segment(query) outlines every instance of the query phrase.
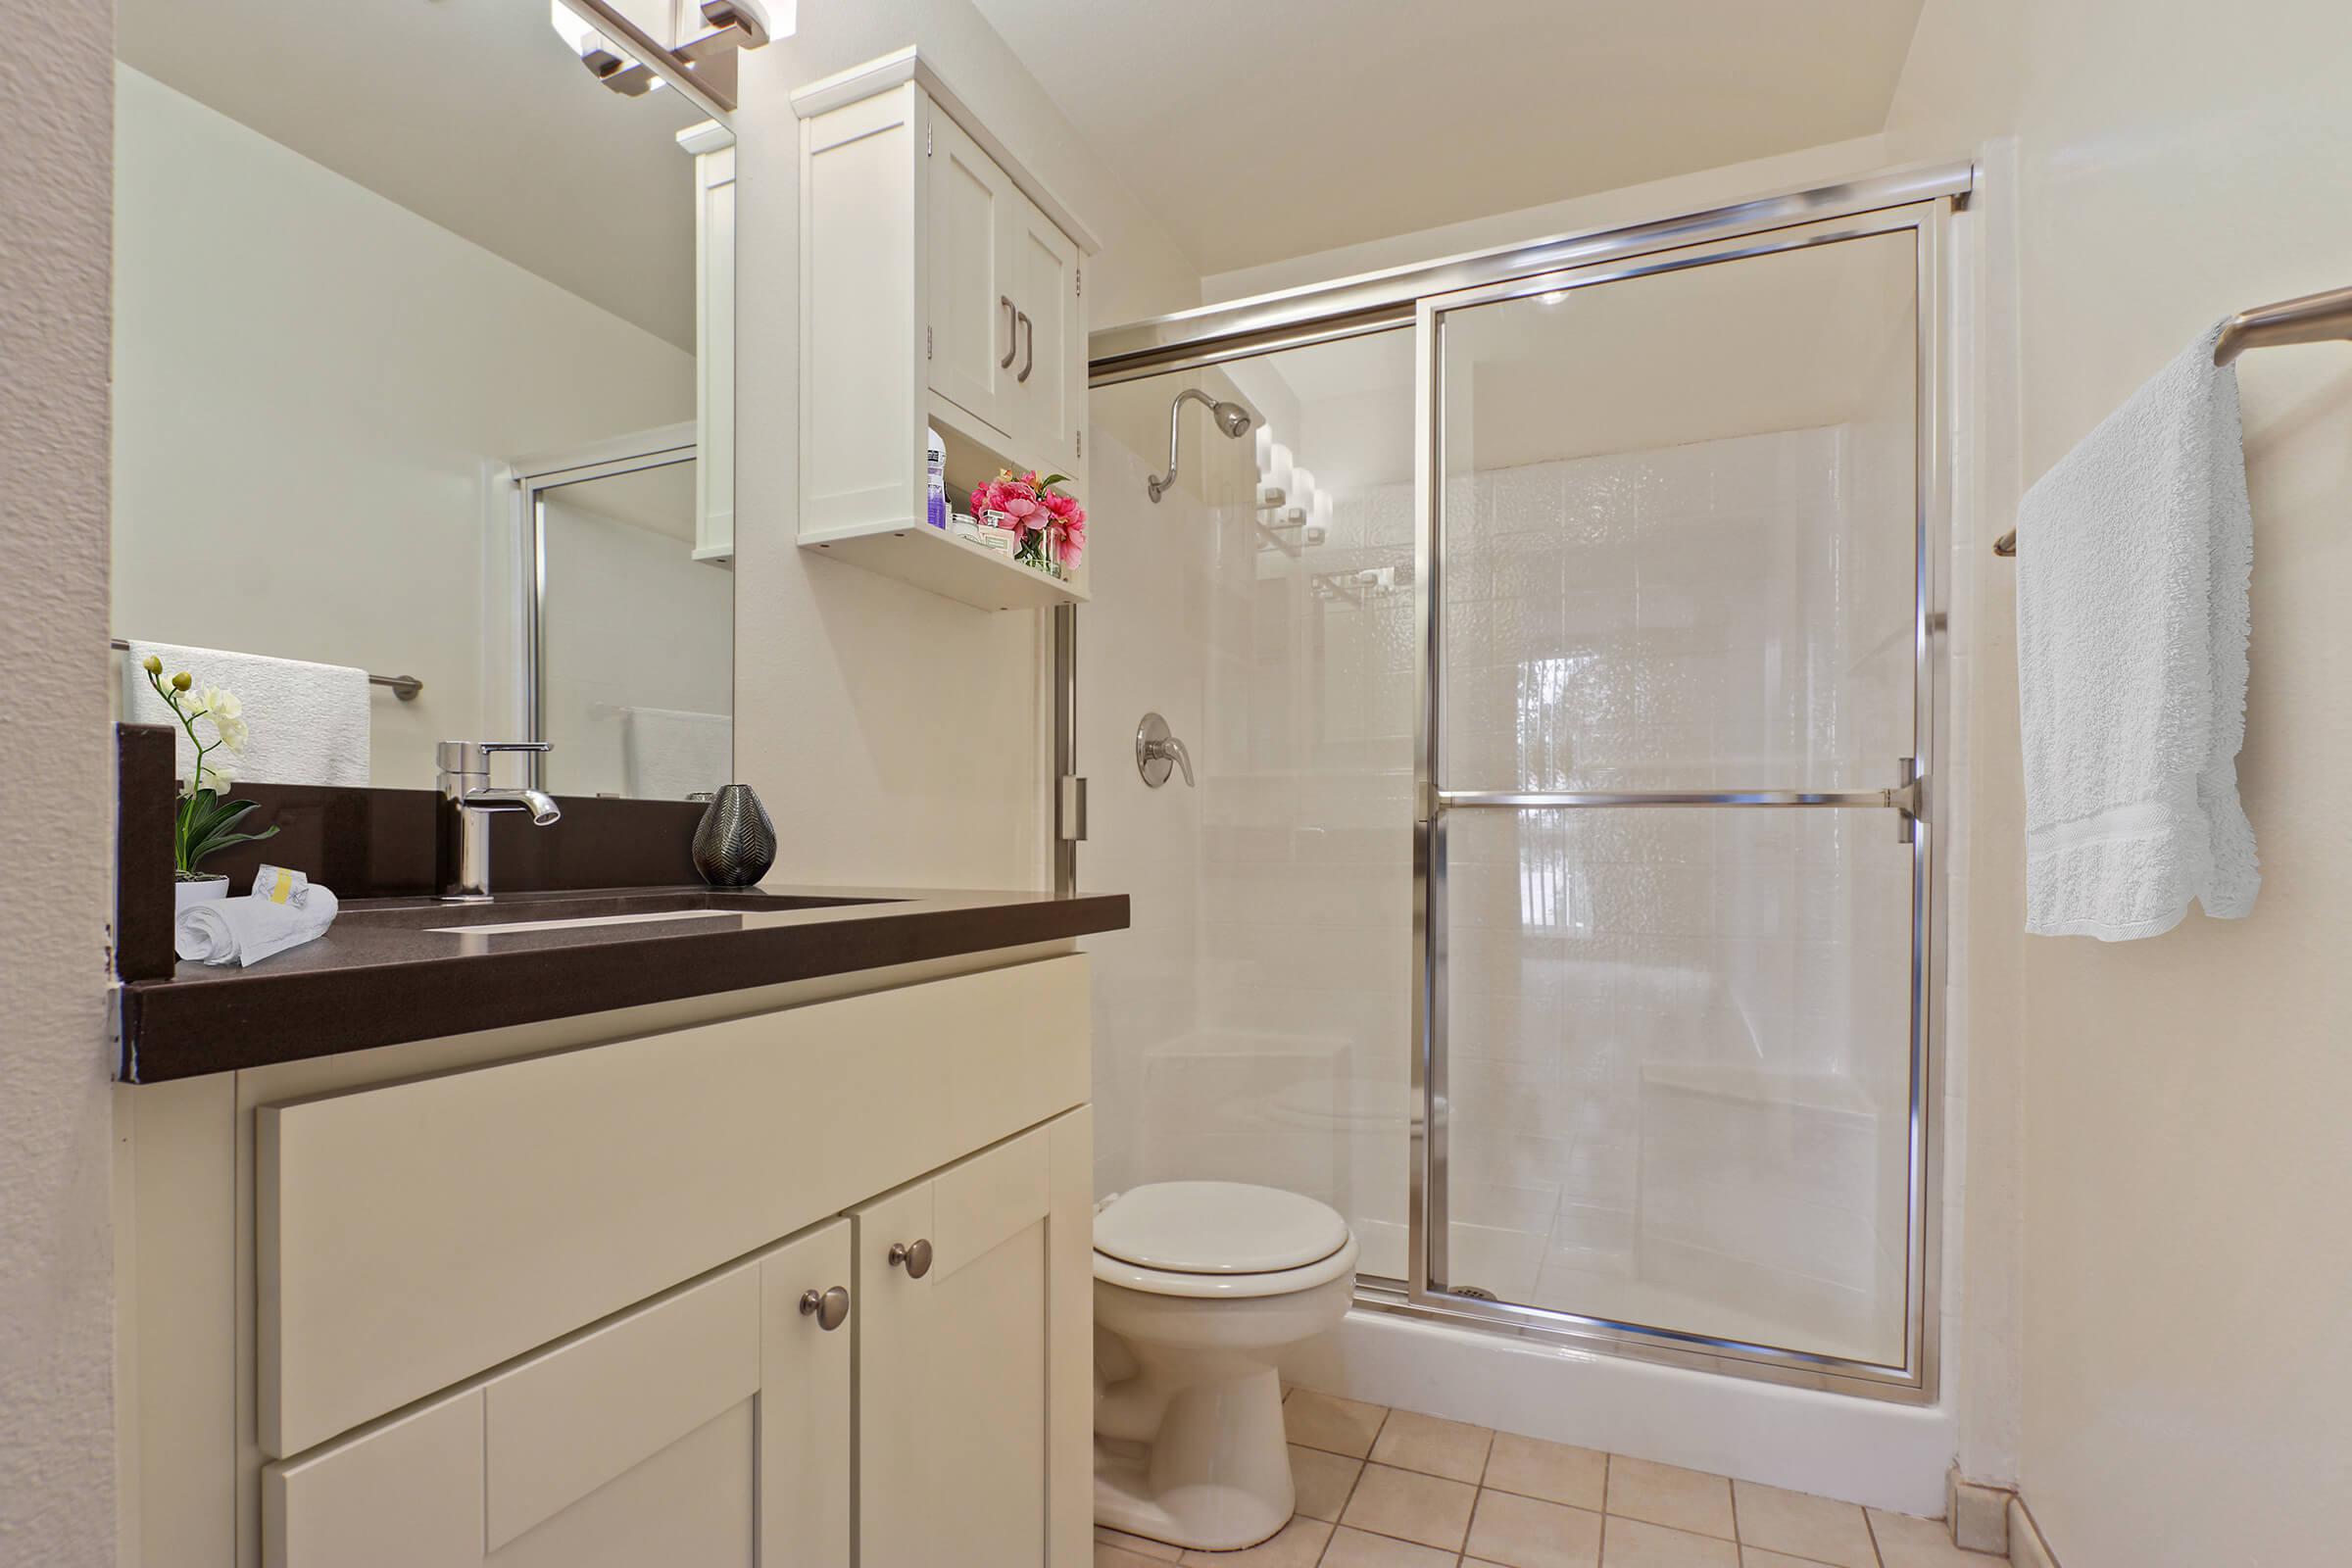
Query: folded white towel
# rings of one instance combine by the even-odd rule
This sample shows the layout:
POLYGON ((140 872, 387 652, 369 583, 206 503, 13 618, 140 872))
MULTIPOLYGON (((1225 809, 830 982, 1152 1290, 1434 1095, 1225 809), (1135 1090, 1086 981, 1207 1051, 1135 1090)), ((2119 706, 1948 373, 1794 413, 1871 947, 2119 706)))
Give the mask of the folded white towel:
POLYGON ((178 913, 174 935, 177 956, 214 965, 249 965, 322 936, 336 917, 338 902, 331 891, 312 883, 304 891, 302 904, 280 903, 263 893, 195 905, 178 913))
POLYGON ((636 707, 621 708, 624 792, 631 799, 684 800, 697 793, 713 792, 732 779, 732 720, 728 714, 636 707))
POLYGON ((2179 922, 2193 897, 2211 917, 2248 915, 2260 883, 2253 834, 2236 793, 2235 759, 2243 740, 2252 545, 2235 371, 2212 363, 2218 323, 2172 362, 2034 485, 2019 508, 2018 598, 2020 701, 2027 802, 2027 930, 2039 934, 2085 934, 2112 941, 2158 935, 2179 922))
POLYGON ((123 660, 126 719, 133 722, 171 725, 174 730, 179 777, 186 777, 193 769, 193 749, 167 707, 149 684, 140 662, 151 654, 161 659, 166 676, 184 669, 194 674, 197 691, 218 686, 237 695, 252 735, 244 754, 227 759, 237 780, 365 787, 370 783, 370 690, 366 670, 236 652, 132 640, 123 660))

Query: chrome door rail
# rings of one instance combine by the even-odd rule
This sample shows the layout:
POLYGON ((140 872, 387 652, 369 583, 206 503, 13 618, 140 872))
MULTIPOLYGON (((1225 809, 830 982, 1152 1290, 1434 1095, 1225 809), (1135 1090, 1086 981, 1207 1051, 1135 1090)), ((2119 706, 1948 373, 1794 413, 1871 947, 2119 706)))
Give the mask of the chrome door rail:
POLYGON ((1637 224, 1599 227, 1215 304, 1096 330, 1089 336, 1090 385, 1105 385, 1203 364, 1411 324, 1421 299, 1536 274, 1944 198, 1964 201, 1975 182, 1973 162, 1918 165, 1825 186, 1794 189, 1637 224))
POLYGON ((1548 809, 1553 808, 1677 807, 1762 807, 1902 809, 1916 814, 1920 783, 1916 780, 1901 786, 1875 789, 1823 791, 1785 790, 1643 791, 1476 791, 1437 790, 1436 803, 1443 808, 1548 809))

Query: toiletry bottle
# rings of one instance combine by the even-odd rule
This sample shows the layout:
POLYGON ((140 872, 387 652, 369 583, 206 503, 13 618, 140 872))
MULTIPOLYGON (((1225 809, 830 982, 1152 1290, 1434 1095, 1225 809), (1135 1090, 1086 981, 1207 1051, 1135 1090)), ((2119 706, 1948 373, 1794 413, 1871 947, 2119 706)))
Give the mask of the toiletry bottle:
POLYGON ((944 529, 948 526, 948 511, 945 482, 945 451, 943 439, 935 427, 927 427, 927 520, 930 525, 944 529))

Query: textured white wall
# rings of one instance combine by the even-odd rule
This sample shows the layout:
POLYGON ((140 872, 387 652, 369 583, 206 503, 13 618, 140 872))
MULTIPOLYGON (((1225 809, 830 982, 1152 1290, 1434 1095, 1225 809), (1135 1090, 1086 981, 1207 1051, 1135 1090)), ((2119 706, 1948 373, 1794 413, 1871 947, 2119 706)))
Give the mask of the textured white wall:
POLYGON ((109 1098, 104 990, 113 809, 106 654, 111 35, 105 12, 69 18, 32 0, 0 3, 0 668, 8 681, 12 762, 0 787, 7 826, 0 843, 0 1561, 53 1568, 95 1568, 114 1559, 109 1098))
MULTIPOLYGON (((1972 1165, 1970 1250, 1980 1250, 1979 1215, 2023 1213, 2010 1297, 1970 1302, 1969 1313, 2018 1321, 2016 1454, 2027 1499, 2067 1568, 2219 1562, 2254 1568, 2343 1560, 2338 1499, 2352 1471, 2352 1351, 2343 1330, 2352 1289, 2352 988, 2343 971, 2352 943, 2352 834, 2340 796, 2352 750, 2345 591, 2352 582, 2352 351, 2335 345, 2257 351, 2239 364, 2256 535, 2249 722, 2240 782, 2262 850, 2266 885, 2250 920, 2190 920, 2150 942, 2019 938, 2023 807, 2018 779, 2012 567, 1983 555, 1975 874, 1977 1078, 1971 1140, 1996 1115, 2022 1129, 2022 1160, 1972 1165)), ((2016 443, 2007 466, 2030 482, 2217 316, 2352 280, 2352 211, 2339 199, 2352 147, 2343 84, 2352 66, 2352 13, 2330 0, 2152 7, 2126 0, 1930 0, 1887 129, 1896 157, 2013 135, 2015 241, 1988 258, 2012 269, 2018 391, 1987 444, 2016 443)))

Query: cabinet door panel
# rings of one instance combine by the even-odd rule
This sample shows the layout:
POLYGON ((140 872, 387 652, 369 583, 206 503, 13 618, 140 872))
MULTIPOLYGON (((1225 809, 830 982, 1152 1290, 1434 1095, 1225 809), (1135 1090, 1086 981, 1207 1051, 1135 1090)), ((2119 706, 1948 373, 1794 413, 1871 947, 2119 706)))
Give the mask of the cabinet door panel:
POLYGON ((759 1568, 766 1561, 795 1563, 803 1559, 765 1554, 757 1537, 768 1534, 757 1508, 755 1471, 757 1401, 747 1397, 484 1557, 485 1568, 645 1568, 654 1564, 691 1564, 695 1568, 759 1568))
POLYGON ((1014 292, 1012 279, 1003 274, 1007 237, 1018 223, 1017 211, 1025 200, 1002 170, 947 116, 926 105, 931 138, 927 169, 930 385, 942 395, 1001 430, 1009 428, 1008 393, 1013 370, 1004 366, 1012 330, 1004 299, 1014 292))
POLYGON ((273 1568, 629 1568, 689 1562, 700 1568, 850 1568, 852 1335, 800 1311, 801 1294, 845 1282, 852 1227, 839 1219, 543 1352, 415 1413, 265 1471, 265 1559, 273 1568))
POLYGON ((934 1183, 932 1234, 936 1250, 933 1278, 941 1284, 999 1246, 1047 1217, 1051 1198, 1049 1139, 1040 1132, 1026 1135, 963 1160, 940 1173, 934 1183))
POLYGON ((760 1270, 747 1265, 695 1288, 651 1310, 627 1315, 487 1384, 486 1433, 489 1545, 493 1551, 746 1400, 760 1387, 760 1270))
POLYGON ((1083 350, 1076 278, 1079 257, 1075 245, 1025 197, 1020 197, 1016 231, 1013 298, 1026 318, 1014 373, 1028 372, 1014 395, 1021 411, 1013 434, 1045 468, 1074 475, 1078 472, 1077 432, 1083 420, 1084 375, 1073 373, 1073 365, 1083 350))
POLYGON ((763 1568, 847 1568, 852 1560, 852 1357, 861 1304, 852 1278, 852 1224, 837 1219, 769 1253, 761 1264, 762 1309, 759 1451, 763 1568), (832 1331, 800 1307, 804 1293, 838 1287, 852 1288, 851 1316, 832 1331))
POLYGON ((482 1560, 484 1534, 482 1394, 478 1388, 440 1401, 304 1459, 271 1465, 264 1472, 264 1561, 268 1568, 475 1568, 482 1560))
POLYGON ((1077 1260, 1068 1234, 1092 1221, 1085 1183, 1055 1179, 1054 1156, 1074 1161, 1092 1152, 1086 1137, 1057 1137, 1066 1116, 858 1210, 858 1262, 862 1290, 858 1398, 860 1560, 874 1568, 951 1562, 964 1568, 1084 1568, 1092 1537, 1065 1524, 1091 1481, 1091 1453, 1063 1426, 1083 1424, 1091 1323, 1073 1320, 1066 1275, 1077 1260), (932 1267, 918 1280, 888 1260, 892 1246, 919 1239, 933 1242, 932 1267))

